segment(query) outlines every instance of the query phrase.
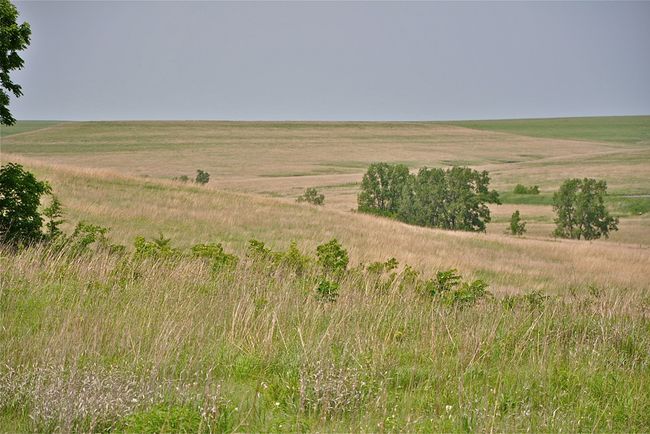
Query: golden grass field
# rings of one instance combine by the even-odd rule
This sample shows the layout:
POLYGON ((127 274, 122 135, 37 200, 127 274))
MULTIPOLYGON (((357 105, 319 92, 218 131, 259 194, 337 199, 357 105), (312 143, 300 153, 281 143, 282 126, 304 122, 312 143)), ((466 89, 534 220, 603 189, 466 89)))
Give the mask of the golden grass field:
POLYGON ((72 222, 83 219, 111 227, 114 238, 129 244, 136 235, 156 236, 160 231, 181 246, 208 240, 223 241, 236 250, 255 237, 283 248, 293 239, 310 248, 335 235, 351 248, 353 262, 379 260, 392 257, 426 271, 450 266, 485 278, 502 291, 557 290, 592 284, 641 289, 649 285, 646 269, 650 261, 650 218, 646 215, 622 215, 620 229, 608 240, 585 242, 553 239, 552 208, 544 204, 506 204, 493 207, 494 222, 488 225, 488 234, 459 233, 416 227, 350 211, 355 208, 359 182, 368 164, 375 161, 400 161, 412 167, 464 164, 491 171, 494 187, 508 193, 516 183, 539 184, 543 194, 551 194, 566 177, 590 176, 607 179, 611 193, 644 195, 650 192, 650 151, 645 143, 599 142, 538 138, 431 123, 257 123, 235 122, 94 122, 60 124, 4 137, 2 146, 6 157, 22 162, 50 181, 66 207, 72 222), (529 222, 527 236, 518 238, 503 234, 509 216, 517 208, 529 222), (294 203, 296 196, 313 185, 326 194, 326 205, 320 209, 294 203), (183 174, 191 176, 197 167, 211 173, 210 183, 202 188, 168 180, 183 174))

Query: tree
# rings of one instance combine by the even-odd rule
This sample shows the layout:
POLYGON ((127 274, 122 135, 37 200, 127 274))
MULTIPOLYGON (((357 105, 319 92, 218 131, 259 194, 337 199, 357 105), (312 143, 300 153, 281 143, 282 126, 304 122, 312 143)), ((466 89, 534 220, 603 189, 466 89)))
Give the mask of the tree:
POLYGON ((522 221, 519 210, 517 210, 511 215, 509 231, 513 235, 523 235, 526 231, 526 222, 522 221))
POLYGON ((31 30, 29 24, 25 22, 21 24, 17 23, 18 12, 14 5, 8 0, 0 0, 0 124, 5 125, 13 125, 15 121, 8 108, 10 101, 9 93, 11 93, 16 97, 22 96, 22 89, 20 85, 13 83, 9 73, 13 70, 20 69, 25 65, 23 59, 19 56, 18 52, 25 49, 30 43, 31 30))
POLYGON ((363 178, 361 187, 361 191, 358 197, 358 210, 364 212, 388 216, 392 216, 396 215, 399 209, 402 194, 404 186, 410 176, 408 167, 402 164, 390 164, 382 162, 371 164, 363 178))
POLYGON ((200 184, 206 184, 208 183, 210 178, 210 174, 207 172, 200 169, 197 169, 197 174, 195 179, 195 183, 200 184))
POLYGON ((43 210, 43 215, 48 218, 48 222, 46 223, 47 233, 47 237, 51 240, 57 237, 62 233, 59 226, 66 221, 62 219, 63 215, 63 208, 61 203, 56 196, 52 196, 52 200, 50 205, 43 210))
POLYGON ((323 205, 325 197, 324 194, 319 194, 316 188, 307 188, 303 194, 297 198, 297 202, 306 202, 315 205, 323 205))
POLYGON ((489 174, 485 171, 481 172, 465 167, 455 167, 445 170, 437 168, 425 168, 420 169, 417 175, 405 183, 398 218, 404 222, 417 225, 447 229, 473 231, 485 231, 485 226, 491 219, 488 203, 500 203, 497 191, 489 190, 489 174))
POLYGON ((36 242, 41 239, 43 235, 41 231, 43 221, 38 209, 40 205, 41 196, 50 193, 51 189, 48 183, 44 181, 38 181, 32 173, 25 171, 21 165, 13 163, 9 163, 0 168, 0 241, 6 242, 10 244, 16 244, 36 242))
POLYGON ((609 236, 609 232, 618 230, 618 218, 610 216, 604 204, 604 198, 607 193, 607 185, 605 181, 589 178, 579 179, 575 178, 565 180, 559 191, 554 194, 553 201, 553 208, 557 215, 554 221, 556 225, 554 236, 566 238, 591 240, 609 236))

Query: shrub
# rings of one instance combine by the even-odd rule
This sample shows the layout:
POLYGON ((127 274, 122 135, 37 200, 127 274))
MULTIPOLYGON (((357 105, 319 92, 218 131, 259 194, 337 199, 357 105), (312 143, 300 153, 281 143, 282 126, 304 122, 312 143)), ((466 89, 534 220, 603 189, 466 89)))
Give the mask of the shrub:
POLYGON ((51 188, 47 182, 37 180, 33 174, 23 169, 21 165, 14 163, 8 163, 0 168, 0 241, 15 245, 32 243, 41 240, 43 236, 41 229, 44 221, 38 210, 42 196, 51 192, 51 188))
POLYGON ((526 222, 522 221, 519 210, 516 210, 511 216, 509 229, 511 234, 516 236, 523 235, 526 231, 526 222))
POLYGON ((556 225, 554 236, 566 238, 591 240, 609 236, 609 231, 618 231, 618 218, 610 216, 604 204, 604 197, 607 193, 607 185, 605 181, 588 178, 565 180, 559 191, 554 194, 553 201, 553 208, 557 215, 554 221, 556 225))
MULTIPOLYGON (((182 176, 172 178, 174 181, 178 181, 184 183, 190 182, 189 181, 189 177, 186 175, 180 175, 182 176)), ((208 177, 209 179, 209 176, 208 177)))
POLYGON ((458 289, 445 293, 445 300, 448 304, 455 305, 462 307, 474 305, 479 300, 483 298, 488 294, 487 290, 488 284, 481 280, 475 280, 470 283, 466 282, 462 283, 458 289))
POLYGON ((328 272, 336 274, 340 274, 346 270, 348 265, 349 260, 348 253, 335 238, 326 243, 318 246, 317 251, 318 263, 328 272))
POLYGON ((517 184, 513 190, 514 194, 533 194, 535 195, 540 193, 539 186, 535 185, 531 186, 532 187, 527 187, 521 184, 517 184))
POLYGON ((318 284, 316 288, 317 298, 323 301, 332 302, 336 300, 338 296, 339 284, 335 282, 330 281, 326 279, 322 279, 318 284))
POLYGON ((197 174, 195 178, 195 183, 203 185, 208 183, 210 178, 210 174, 207 172, 200 169, 197 169, 197 174))
POLYGON ((290 245, 287 251, 281 254, 279 258, 281 264, 293 269, 298 273, 304 272, 310 262, 310 258, 300 252, 295 241, 291 241, 290 245))
POLYGON ((307 188, 303 194, 297 198, 297 202, 305 202, 309 203, 313 205, 323 205, 325 197, 324 194, 319 194, 315 188, 307 188))
POLYGON ((180 252, 171 246, 171 239, 164 238, 162 232, 158 238, 148 242, 144 237, 140 236, 136 237, 134 244, 136 256, 141 258, 148 257, 166 257, 179 256, 180 252))
POLYGON ((200 244, 194 245, 191 249, 193 256, 197 257, 206 258, 212 261, 213 267, 216 270, 226 267, 235 267, 239 259, 234 255, 225 253, 223 246, 219 243, 215 244, 200 244))

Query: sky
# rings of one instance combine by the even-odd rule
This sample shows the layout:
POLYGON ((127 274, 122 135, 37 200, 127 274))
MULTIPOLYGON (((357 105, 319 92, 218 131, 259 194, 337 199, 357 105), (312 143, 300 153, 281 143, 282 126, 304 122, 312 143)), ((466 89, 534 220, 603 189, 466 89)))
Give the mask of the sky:
POLYGON ((325 120, 440 120, 650 114, 650 2, 250 2, 22 1, 16 3, 21 19, 31 23, 32 45, 23 53, 25 68, 11 75, 23 87, 24 96, 10 104, 16 119, 96 120, 139 119, 325 120))

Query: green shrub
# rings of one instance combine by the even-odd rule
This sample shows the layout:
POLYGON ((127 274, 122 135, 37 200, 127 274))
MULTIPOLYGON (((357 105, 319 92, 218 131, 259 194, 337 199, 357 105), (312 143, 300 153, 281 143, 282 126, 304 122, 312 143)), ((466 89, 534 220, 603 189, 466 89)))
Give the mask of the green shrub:
POLYGON ((171 246, 171 240, 164 237, 162 232, 158 238, 148 242, 144 237, 140 236, 136 237, 134 244, 136 257, 144 258, 145 257, 152 257, 157 258, 179 256, 180 252, 171 246))
POLYGON ((197 169, 197 174, 195 178, 195 183, 203 185, 208 183, 210 178, 210 174, 207 172, 200 169, 197 169))
POLYGON ((519 194, 529 194, 536 195, 540 193, 539 186, 535 185, 531 186, 532 187, 527 187, 521 184, 517 184, 514 189, 512 193, 519 194))
POLYGON ((449 291, 445 293, 445 300, 448 304, 455 305, 462 307, 474 305, 479 300, 485 297, 488 293, 487 289, 488 284, 481 280, 475 280, 470 283, 466 282, 462 283, 457 289, 449 291))
POLYGON ((192 255, 196 257, 206 258, 212 261, 213 267, 216 270, 226 267, 233 267, 237 265, 239 259, 234 255, 225 253, 223 246, 219 243, 214 244, 200 244, 194 245, 191 249, 192 255))
POLYGON ((279 256, 279 261, 281 264, 294 270, 298 273, 304 272, 308 266, 311 260, 308 256, 302 254, 298 248, 296 241, 291 241, 290 245, 287 251, 283 253, 279 256))
POLYGON ((373 274, 381 274, 385 272, 389 272, 395 270, 400 263, 394 258, 390 258, 385 262, 373 262, 367 266, 366 271, 373 274))
POLYGON ((326 279, 322 279, 318 284, 316 288, 317 298, 323 301, 332 302, 336 300, 339 294, 339 284, 335 282, 326 279))
POLYGON ((346 271, 349 261, 348 253, 335 238, 326 243, 318 246, 317 251, 318 262, 323 268, 327 272, 335 274, 340 274, 346 271))
POLYGON ((297 202, 305 202, 309 203, 313 205, 323 205, 325 197, 324 194, 319 194, 315 188, 307 188, 303 194, 297 198, 297 202))

